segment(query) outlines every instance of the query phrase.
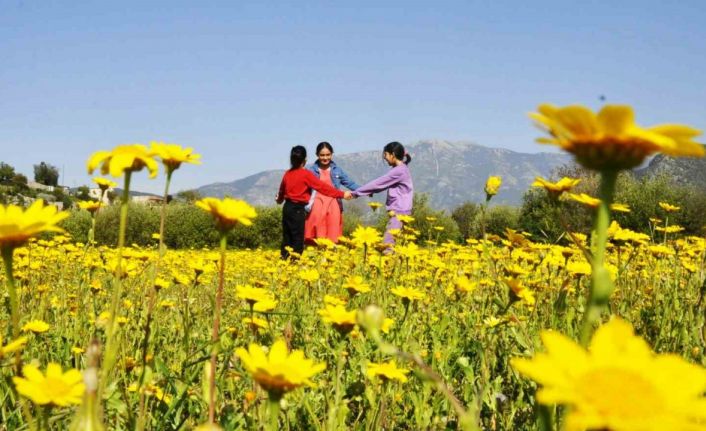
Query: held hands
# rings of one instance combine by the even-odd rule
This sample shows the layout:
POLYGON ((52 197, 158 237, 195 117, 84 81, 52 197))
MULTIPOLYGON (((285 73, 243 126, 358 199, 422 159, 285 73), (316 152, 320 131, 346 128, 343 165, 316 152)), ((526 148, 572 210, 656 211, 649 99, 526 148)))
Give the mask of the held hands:
POLYGON ((350 200, 355 198, 355 196, 349 191, 345 191, 344 194, 344 199, 346 200, 350 200))

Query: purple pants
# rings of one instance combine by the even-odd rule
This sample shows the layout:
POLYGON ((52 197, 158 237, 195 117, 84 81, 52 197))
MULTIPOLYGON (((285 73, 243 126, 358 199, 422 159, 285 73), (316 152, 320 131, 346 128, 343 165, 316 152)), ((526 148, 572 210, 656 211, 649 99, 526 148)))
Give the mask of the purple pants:
POLYGON ((390 245, 395 245, 395 238, 388 232, 392 229, 400 229, 403 227, 403 223, 395 216, 389 218, 386 228, 383 240, 384 243, 390 245))

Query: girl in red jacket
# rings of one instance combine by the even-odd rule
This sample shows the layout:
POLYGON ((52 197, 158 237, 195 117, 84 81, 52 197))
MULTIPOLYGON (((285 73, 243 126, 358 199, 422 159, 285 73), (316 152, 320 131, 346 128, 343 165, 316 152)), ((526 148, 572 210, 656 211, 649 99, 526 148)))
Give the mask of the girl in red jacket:
POLYGON ((306 215, 305 208, 310 199, 312 189, 326 196, 337 198, 351 199, 353 195, 349 191, 343 192, 321 181, 310 171, 305 168, 307 152, 303 146, 296 146, 291 149, 290 158, 291 168, 284 175, 276 199, 277 204, 284 202, 282 214, 283 239, 281 250, 281 255, 284 260, 290 256, 288 248, 299 255, 303 252, 304 242, 304 231, 306 215))

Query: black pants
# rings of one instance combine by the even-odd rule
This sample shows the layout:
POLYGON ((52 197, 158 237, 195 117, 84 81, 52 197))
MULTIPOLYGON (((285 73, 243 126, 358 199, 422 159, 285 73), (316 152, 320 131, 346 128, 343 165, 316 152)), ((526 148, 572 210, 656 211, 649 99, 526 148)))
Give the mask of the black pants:
POLYGON ((286 200, 283 207, 282 218, 283 238, 281 250, 282 259, 287 259, 290 253, 284 248, 288 246, 292 248, 293 252, 300 254, 303 252, 304 244, 304 234, 306 214, 305 211, 305 204, 295 203, 286 200))

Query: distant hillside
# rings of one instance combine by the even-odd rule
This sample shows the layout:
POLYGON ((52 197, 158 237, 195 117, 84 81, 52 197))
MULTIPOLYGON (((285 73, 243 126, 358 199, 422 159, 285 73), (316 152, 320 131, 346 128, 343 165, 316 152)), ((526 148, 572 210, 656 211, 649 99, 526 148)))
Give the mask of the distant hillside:
MULTIPOLYGON (((433 207, 451 209, 466 201, 480 202, 485 198, 484 185, 488 175, 500 175, 504 182, 494 203, 519 204, 522 196, 536 176, 549 176, 553 169, 571 161, 567 155, 554 153, 520 153, 504 149, 487 147, 467 142, 435 141, 419 141, 407 147, 413 158, 411 166, 416 193, 428 193, 433 207)), ((222 197, 227 195, 240 198, 256 205, 272 205, 284 170, 273 170, 258 173, 232 182, 211 184, 200 187, 196 190, 204 196, 222 197)), ((355 180, 361 184, 383 174, 388 168, 379 151, 361 152, 335 155, 336 162, 355 180)))
POLYGON ((675 158, 659 154, 652 159, 646 167, 637 171, 638 175, 656 175, 665 174, 671 177, 679 184, 690 185, 706 191, 706 158, 685 158, 683 157, 675 158))
MULTIPOLYGON (((129 192, 130 196, 149 196, 162 197, 158 195, 153 193, 143 192, 134 190, 130 190, 129 192)), ((119 188, 114 188, 113 190, 117 197, 118 196, 122 196, 123 192, 123 189, 119 188)))

